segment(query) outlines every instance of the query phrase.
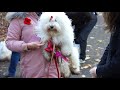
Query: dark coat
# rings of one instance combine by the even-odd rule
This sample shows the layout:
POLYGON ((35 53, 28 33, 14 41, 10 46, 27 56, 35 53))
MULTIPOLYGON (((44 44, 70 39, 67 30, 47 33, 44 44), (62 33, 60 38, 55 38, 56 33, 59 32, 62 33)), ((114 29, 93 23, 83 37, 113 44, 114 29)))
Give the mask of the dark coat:
POLYGON ((97 21, 97 17, 94 13, 93 15, 93 12, 66 12, 66 13, 71 20, 72 18, 72 25, 75 25, 75 30, 74 31, 76 40, 76 44, 77 44, 81 43, 79 42, 80 40, 80 38, 85 39, 83 40, 87 40, 87 38, 92 29, 95 25, 97 21), (82 36, 81 38, 81 35, 82 34, 85 34, 83 35, 82 36))
POLYGON ((65 12, 68 16, 71 20, 72 18, 72 25, 75 25, 75 27, 80 29, 81 30, 84 26, 85 24, 91 20, 91 16, 89 12, 65 12))
POLYGON ((97 66, 97 68, 96 72, 98 79, 99 77, 106 78, 120 78, 120 27, 117 27, 116 31, 115 32, 111 34, 110 42, 107 47, 101 59, 101 60, 97 66))

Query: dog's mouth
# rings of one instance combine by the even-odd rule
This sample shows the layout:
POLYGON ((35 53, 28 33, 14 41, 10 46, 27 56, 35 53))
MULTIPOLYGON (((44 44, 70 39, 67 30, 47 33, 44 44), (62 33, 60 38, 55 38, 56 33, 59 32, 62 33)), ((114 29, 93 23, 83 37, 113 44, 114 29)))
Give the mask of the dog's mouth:
POLYGON ((57 29, 53 28, 52 29, 50 28, 49 27, 47 31, 50 32, 57 32, 57 29))

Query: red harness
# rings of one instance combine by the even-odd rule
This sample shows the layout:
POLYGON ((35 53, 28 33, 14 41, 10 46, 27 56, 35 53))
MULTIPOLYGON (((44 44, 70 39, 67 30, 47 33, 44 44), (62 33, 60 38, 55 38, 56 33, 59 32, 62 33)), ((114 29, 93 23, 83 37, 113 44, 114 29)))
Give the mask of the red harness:
MULTIPOLYGON (((51 61, 49 65, 50 68, 50 66, 53 60, 54 59, 57 71, 58 75, 58 78, 62 77, 60 75, 58 64, 58 58, 61 57, 63 61, 64 60, 66 61, 70 60, 66 57, 62 55, 60 51, 56 50, 55 43, 54 45, 50 39, 48 42, 48 44, 47 48, 45 48, 46 51, 50 53, 51 53, 51 61)), ((49 74, 49 68, 48 69, 48 76, 49 74)))

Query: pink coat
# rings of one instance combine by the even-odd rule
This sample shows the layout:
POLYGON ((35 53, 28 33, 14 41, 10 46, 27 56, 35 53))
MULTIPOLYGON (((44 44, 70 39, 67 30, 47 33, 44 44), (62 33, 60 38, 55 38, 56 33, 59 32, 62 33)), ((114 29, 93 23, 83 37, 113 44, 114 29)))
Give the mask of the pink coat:
MULTIPOLYGON (((39 50, 41 49, 30 51, 24 51, 25 47, 26 49, 26 44, 32 42, 39 41, 39 37, 38 39, 37 36, 33 33, 35 25, 36 25, 38 17, 36 13, 30 13, 25 17, 27 17, 31 19, 31 23, 30 25, 24 24, 24 18, 15 18, 10 21, 10 26, 9 24, 8 30, 6 42, 7 47, 12 51, 19 52, 21 53, 20 72, 22 77, 25 78, 57 78, 58 76, 57 70, 55 65, 54 61, 50 64, 51 63, 47 61, 43 56, 41 51, 39 50)), ((10 13, 12 13, 13 12, 8 13, 8 17, 10 17, 9 14, 12 15, 15 16, 14 14, 15 13, 11 14, 10 13)))

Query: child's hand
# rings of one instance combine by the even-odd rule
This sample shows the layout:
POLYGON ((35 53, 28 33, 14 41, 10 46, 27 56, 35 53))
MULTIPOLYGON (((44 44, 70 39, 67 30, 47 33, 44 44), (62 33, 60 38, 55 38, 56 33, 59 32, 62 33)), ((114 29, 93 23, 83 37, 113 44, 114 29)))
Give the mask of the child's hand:
POLYGON ((90 69, 90 73, 92 76, 92 78, 96 78, 97 77, 96 72, 97 67, 92 67, 94 68, 90 69))
POLYGON ((39 47, 45 44, 41 42, 32 42, 27 44, 27 49, 29 50, 33 50, 41 48, 39 47))

